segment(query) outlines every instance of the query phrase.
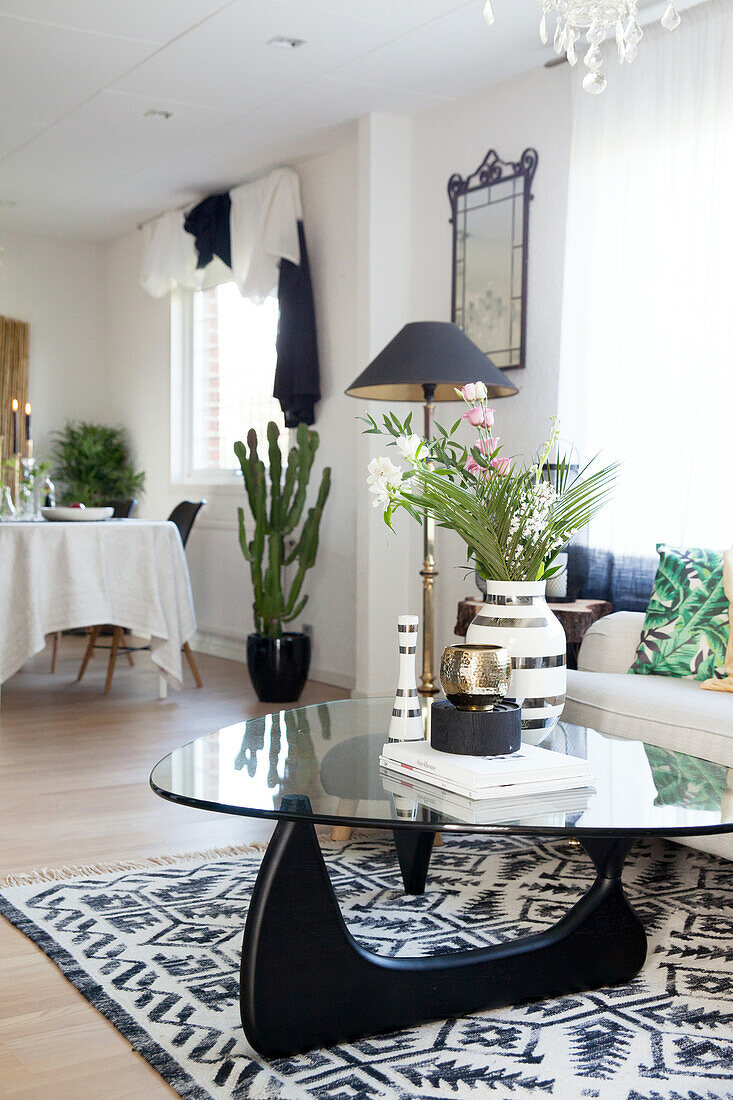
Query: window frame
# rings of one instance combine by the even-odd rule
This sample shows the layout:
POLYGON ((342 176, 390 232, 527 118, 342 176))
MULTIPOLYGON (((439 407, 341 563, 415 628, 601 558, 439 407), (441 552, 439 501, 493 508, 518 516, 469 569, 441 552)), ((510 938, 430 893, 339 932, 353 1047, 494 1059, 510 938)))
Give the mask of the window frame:
MULTIPOLYGON (((171 292, 170 313, 170 343, 171 355, 170 372, 171 390, 170 399, 171 421, 170 425, 171 435, 170 474, 172 487, 186 488, 200 486, 238 493, 242 492, 242 475, 240 470, 207 469, 195 469, 193 465, 194 355, 194 289, 178 287, 171 292)), ((287 445, 289 433, 286 428, 284 434, 287 445)), ((269 468, 266 473, 269 480, 269 468)))

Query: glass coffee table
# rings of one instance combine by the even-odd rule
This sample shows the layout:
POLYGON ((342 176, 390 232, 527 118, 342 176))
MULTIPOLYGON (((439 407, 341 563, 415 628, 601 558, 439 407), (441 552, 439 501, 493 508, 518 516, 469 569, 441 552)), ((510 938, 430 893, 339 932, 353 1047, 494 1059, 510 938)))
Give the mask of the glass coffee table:
POLYGON ((625 983, 640 971, 646 956, 646 935, 622 888, 623 862, 635 838, 645 836, 689 837, 733 831, 733 796, 725 766, 560 722, 544 746, 588 759, 597 788, 472 804, 432 787, 380 771, 378 759, 389 725, 392 700, 337 701, 254 719, 219 730, 177 749, 158 763, 151 774, 152 790, 169 801, 222 813, 277 821, 254 887, 245 927, 241 968, 240 1003, 244 1032, 254 1048, 266 1057, 282 1057, 436 1019, 625 983), (353 938, 344 923, 315 832, 315 824, 391 829, 406 893, 423 893, 436 832, 495 834, 576 838, 596 868, 594 884, 555 926, 544 932, 484 948, 427 958, 399 959, 372 954, 353 938))

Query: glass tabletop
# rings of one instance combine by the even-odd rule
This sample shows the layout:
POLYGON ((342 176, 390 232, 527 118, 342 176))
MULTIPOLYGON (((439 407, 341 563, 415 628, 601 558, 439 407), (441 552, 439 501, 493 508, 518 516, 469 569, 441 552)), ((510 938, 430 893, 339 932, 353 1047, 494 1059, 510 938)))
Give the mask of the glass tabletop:
POLYGON ((379 768, 379 756, 386 739, 393 702, 390 698, 331 702, 269 715, 228 726, 174 750, 154 767, 150 780, 154 792, 170 801, 223 813, 271 819, 306 820, 314 823, 538 835, 651 834, 689 836, 733 831, 733 774, 725 766, 629 739, 614 737, 561 721, 542 746, 588 760, 595 787, 525 796, 510 795, 474 801, 416 780, 407 780, 379 768))

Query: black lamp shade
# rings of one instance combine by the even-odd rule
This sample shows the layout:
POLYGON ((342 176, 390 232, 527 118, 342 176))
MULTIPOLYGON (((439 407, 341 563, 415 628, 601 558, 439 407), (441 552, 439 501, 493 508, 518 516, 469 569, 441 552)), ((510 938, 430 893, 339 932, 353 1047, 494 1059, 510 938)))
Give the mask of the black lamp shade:
POLYGON ((488 397, 492 399, 514 395, 519 391, 494 364, 455 324, 444 322, 419 322, 406 325, 345 392, 350 396, 372 400, 423 401, 432 390, 433 400, 440 402, 460 400, 454 389, 470 382, 482 381, 486 385, 488 397))

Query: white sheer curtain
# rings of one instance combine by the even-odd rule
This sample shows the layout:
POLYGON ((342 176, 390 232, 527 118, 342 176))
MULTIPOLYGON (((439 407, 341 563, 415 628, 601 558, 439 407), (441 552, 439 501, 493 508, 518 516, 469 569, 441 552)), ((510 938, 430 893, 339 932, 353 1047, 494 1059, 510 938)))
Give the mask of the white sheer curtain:
POLYGON ((618 69, 609 56, 607 91, 597 99, 579 91, 575 99, 564 288, 560 384, 562 434, 573 439, 586 459, 598 452, 623 461, 623 473, 614 504, 592 525, 590 544, 615 551, 653 555, 656 541, 723 548, 733 544, 733 0, 709 0, 684 14, 682 26, 673 33, 648 29, 633 66, 618 69))

